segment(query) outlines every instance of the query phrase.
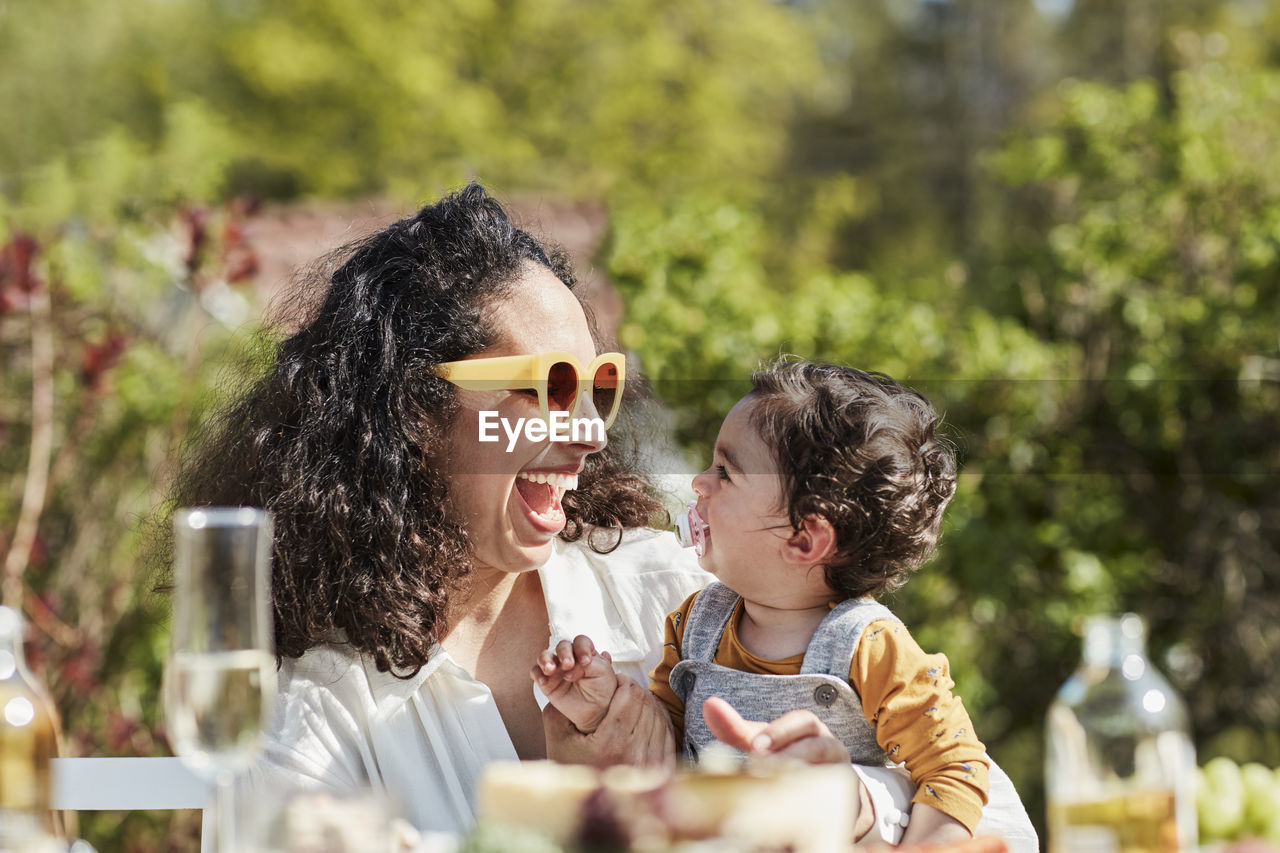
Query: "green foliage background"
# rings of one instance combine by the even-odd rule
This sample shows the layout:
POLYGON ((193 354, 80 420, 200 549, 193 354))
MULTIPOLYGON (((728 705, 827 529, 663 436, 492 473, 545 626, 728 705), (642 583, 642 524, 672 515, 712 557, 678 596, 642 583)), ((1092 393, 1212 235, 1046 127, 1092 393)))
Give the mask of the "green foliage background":
MULTIPOLYGON (((1148 618, 1153 656, 1189 700, 1200 752, 1280 764, 1280 683, 1270 674, 1280 641, 1280 15, 1248 0, 1144 2, 721 2, 536 0, 340 3, 333 0, 150 0, 124 5, 72 0, 0 2, 0 116, 0 174, 0 552, 22 577, 33 654, 57 699, 70 747, 83 755, 164 753, 157 711, 167 616, 139 549, 176 448, 226 379, 247 368, 260 298, 241 230, 257 199, 326 200, 377 195, 407 209, 475 176, 497 191, 603 203, 611 230, 595 264, 623 291, 627 312, 619 333, 673 413, 677 441, 700 459, 755 363, 783 351, 883 370, 927 392, 945 411, 965 464, 939 556, 891 602, 928 646, 945 650, 981 735, 1041 821, 1041 727, 1046 706, 1077 660, 1082 615, 1129 608, 1148 618), (30 554, 13 550, 33 469, 49 478, 30 554), (42 426, 35 399, 53 400, 53 421, 42 426), (38 339, 52 342, 52 363, 40 361, 38 339)), ((191 820, 101 815, 81 827, 101 850, 180 847, 195 829, 191 820)))

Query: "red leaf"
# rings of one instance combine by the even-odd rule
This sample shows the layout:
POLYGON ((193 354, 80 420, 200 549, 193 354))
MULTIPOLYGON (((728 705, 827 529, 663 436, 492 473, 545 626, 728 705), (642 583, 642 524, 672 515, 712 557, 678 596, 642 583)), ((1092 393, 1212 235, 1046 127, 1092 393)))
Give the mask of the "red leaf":
POLYGON ((42 566, 47 562, 48 556, 48 548, 44 538, 38 531, 33 540, 30 552, 28 556, 28 564, 30 568, 38 568, 42 566))
POLYGON ((238 283, 254 277, 258 273, 260 266, 258 254, 251 249, 246 248, 229 254, 226 263, 226 277, 229 283, 238 283))
POLYGON ((224 246, 224 251, 228 251, 244 244, 247 242, 244 229, 237 223, 230 220, 224 223, 222 230, 222 239, 224 246))
POLYGON ((9 242, 0 251, 0 313, 19 308, 25 308, 29 301, 29 295, 41 285, 32 267, 39 248, 34 238, 20 233, 14 235, 9 242))
POLYGON ((255 213, 258 207, 258 202, 248 197, 239 197, 231 203, 229 216, 224 222, 222 229, 222 260, 226 280, 230 283, 238 283, 256 276, 260 267, 259 257, 253 247, 242 221, 255 213))
POLYGON ((85 343, 82 352, 80 379, 82 384, 91 389, 100 388, 104 374, 118 363, 127 346, 128 340, 127 336, 123 331, 113 330, 103 339, 95 343, 85 343))
POLYGON ((112 755, 123 755, 130 754, 133 740, 140 727, 138 721, 126 716, 117 709, 113 709, 107 722, 107 737, 112 755))
POLYGON ((261 211, 262 203, 261 198, 255 195, 241 195, 234 198, 230 203, 230 210, 233 216, 244 218, 252 217, 261 211))
POLYGON ((98 668, 100 662, 97 650, 92 644, 86 643, 81 649, 70 658, 64 662, 60 672, 60 680, 75 691, 81 693, 90 693, 101 685, 97 676, 98 668))
POLYGON ((193 272, 199 267, 203 249, 208 239, 207 210, 197 207, 187 207, 180 211, 178 217, 180 236, 183 242, 182 251, 182 260, 188 271, 193 272))

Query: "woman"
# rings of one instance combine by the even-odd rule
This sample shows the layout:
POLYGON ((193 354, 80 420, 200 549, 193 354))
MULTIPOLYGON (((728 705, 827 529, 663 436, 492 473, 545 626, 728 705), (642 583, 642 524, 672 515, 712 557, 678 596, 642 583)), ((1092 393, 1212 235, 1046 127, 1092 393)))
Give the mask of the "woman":
MULTIPOLYGON (((596 763, 669 760, 675 748, 665 715, 640 685, 660 656, 662 618, 706 579, 672 536, 651 529, 666 514, 617 438, 596 431, 553 442, 508 427, 546 419, 555 410, 612 422, 626 388, 621 357, 601 356, 566 260, 517 228, 480 186, 472 185, 358 243, 332 275, 315 283, 325 290, 296 331, 277 345, 273 364, 196 439, 194 453, 181 469, 169 505, 257 505, 274 514, 273 603, 281 693, 264 758, 251 780, 259 790, 379 790, 396 800, 418 827, 463 833, 474 821, 474 787, 484 766, 492 760, 547 757, 596 763), (601 727, 582 737, 552 708, 543 713, 527 672, 537 651, 575 634, 588 634, 612 654, 621 686, 601 727), (481 441, 482 429, 505 423, 495 441, 481 441)), ((830 736, 806 720, 782 718, 769 729, 776 748, 830 761, 830 736)), ((753 726, 726 714, 721 728, 730 743, 759 734, 753 726)))
MULTIPOLYGON (((513 226, 497 203, 475 184, 360 242, 323 286, 328 289, 296 332, 277 344, 273 365, 199 436, 171 494, 171 505, 263 505, 274 515, 273 601, 276 649, 281 660, 278 714, 256 782, 266 788, 353 790, 369 784, 398 799, 416 825, 460 832, 473 822, 473 786, 484 764, 501 758, 641 758, 610 753, 611 731, 643 729, 643 753, 672 753, 665 722, 638 699, 660 642, 650 635, 667 610, 705 581, 670 536, 650 529, 665 513, 645 480, 608 436, 588 431, 567 442, 531 441, 526 434, 479 442, 480 412, 496 413, 498 424, 538 418, 567 402, 502 382, 450 382, 440 364, 560 352, 585 369, 597 359, 596 343, 566 259, 513 226), (528 674, 531 656, 557 638, 600 629, 621 670, 632 677, 610 725, 588 741, 551 715, 550 743, 528 674)), ((577 418, 605 417, 596 405, 616 407, 604 387, 581 395, 577 418)), ((557 373, 549 391, 573 384, 557 373)))

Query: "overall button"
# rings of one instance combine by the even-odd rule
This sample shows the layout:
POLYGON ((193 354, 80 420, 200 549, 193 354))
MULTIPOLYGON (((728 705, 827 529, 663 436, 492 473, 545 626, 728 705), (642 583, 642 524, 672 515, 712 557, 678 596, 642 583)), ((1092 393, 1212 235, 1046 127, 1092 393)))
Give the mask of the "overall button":
POLYGON ((815 689, 813 695, 814 700, 819 706, 828 707, 835 703, 837 696, 837 690, 832 684, 822 684, 815 689))

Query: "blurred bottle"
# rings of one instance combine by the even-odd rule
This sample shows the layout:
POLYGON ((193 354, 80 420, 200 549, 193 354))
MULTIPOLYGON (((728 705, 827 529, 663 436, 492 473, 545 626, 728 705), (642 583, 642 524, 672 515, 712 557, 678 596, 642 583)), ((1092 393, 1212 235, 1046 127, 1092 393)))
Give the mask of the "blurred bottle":
POLYGON ((1165 853, 1196 848, 1195 757, 1184 703, 1145 657, 1145 626, 1140 617, 1131 613, 1117 617, 1096 615, 1086 621, 1082 665, 1060 689, 1050 709, 1047 724, 1046 791, 1050 853, 1109 851, 1116 853, 1165 853))
POLYGON ((23 642, 24 621, 20 613, 12 608, 0 606, 0 850, 17 849, 55 831, 51 809, 51 760, 56 752, 56 726, 51 702, 41 682, 31 673, 26 664, 23 642))

